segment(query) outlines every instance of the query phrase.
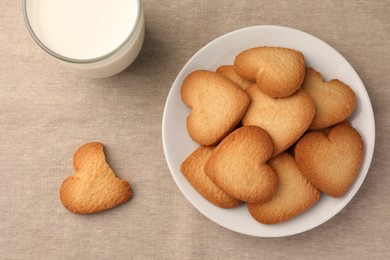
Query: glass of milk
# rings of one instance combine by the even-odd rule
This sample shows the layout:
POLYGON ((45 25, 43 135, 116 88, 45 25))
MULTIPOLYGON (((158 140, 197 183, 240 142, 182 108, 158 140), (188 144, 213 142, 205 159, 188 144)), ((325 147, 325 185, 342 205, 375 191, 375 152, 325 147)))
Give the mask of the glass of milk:
POLYGON ((105 78, 116 74, 122 71, 132 63, 140 52, 144 40, 145 28, 144 18, 141 0, 23 0, 23 10, 25 22, 32 37, 41 48, 54 57, 72 71, 81 76, 91 78, 105 78))

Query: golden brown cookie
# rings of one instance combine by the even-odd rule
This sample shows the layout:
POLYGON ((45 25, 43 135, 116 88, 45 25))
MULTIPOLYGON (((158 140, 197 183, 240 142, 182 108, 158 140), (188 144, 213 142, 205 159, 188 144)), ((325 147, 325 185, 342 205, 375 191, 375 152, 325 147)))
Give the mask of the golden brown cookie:
POLYGON ((359 169, 363 158, 364 146, 361 136, 354 128, 346 124, 340 124, 330 129, 327 136, 318 131, 309 132, 300 139, 295 148, 295 159, 304 176, 315 186, 320 190, 333 197, 340 197, 347 191, 357 175, 359 169))
POLYGON ((102 144, 97 142, 94 142, 85 144, 78 149, 73 157, 74 175, 70 176, 63 181, 60 190, 60 199, 65 208, 72 212, 80 214, 89 214, 107 210, 124 203, 130 199, 132 195, 131 187, 128 181, 122 180, 116 177, 114 173, 106 162, 102 144))
POLYGON ((333 79, 327 82, 323 81, 322 75, 318 72, 311 68, 307 68, 305 78, 302 85, 302 88, 307 91, 313 100, 316 108, 315 116, 309 129, 316 130, 326 128, 341 122, 349 117, 355 109, 356 103, 356 96, 353 90, 347 85, 337 79, 333 79))
POLYGON ((235 83, 242 88, 245 89, 250 86, 254 84, 254 82, 246 80, 241 77, 235 72, 234 67, 233 65, 223 65, 219 67, 218 67, 216 71, 218 73, 229 79, 235 83))
POLYGON ((237 74, 243 78, 250 81, 256 81, 258 87, 266 94, 272 97, 286 97, 291 95, 297 91, 300 87, 304 78, 305 72, 304 55, 300 52, 292 49, 277 47, 255 47, 239 53, 234 62, 234 68, 237 74))
POLYGON ((285 98, 273 98, 265 94, 256 87, 256 84, 246 89, 246 90, 252 100, 242 120, 242 125, 255 125, 261 127, 269 133, 274 143, 274 156, 282 152, 288 148, 303 135, 308 128, 314 116, 315 110, 314 105, 310 96, 305 91, 301 90, 290 96, 285 98))
POLYGON ((181 171, 193 187, 206 199, 215 205, 219 207, 226 208, 231 208, 236 207, 242 202, 232 197, 222 190, 216 185, 213 182, 204 172, 204 167, 211 154, 214 150, 216 146, 201 146, 193 152, 181 165, 181 171))
POLYGON ((187 129, 192 139, 199 144, 204 145, 212 145, 217 143, 234 129, 237 124, 239 123, 249 104, 250 98, 244 90, 234 83, 218 73, 209 71, 199 70, 191 73, 187 76, 182 85, 181 91, 181 95, 184 103, 192 109, 187 119, 187 129))
POLYGON ((320 199, 320 193, 318 189, 313 186, 302 174, 291 155, 287 153, 283 153, 273 158, 268 162, 276 171, 279 181, 279 185, 277 191, 270 201, 260 204, 248 204, 248 209, 251 215, 258 221, 265 224, 276 224, 287 220, 305 211, 320 199))
POLYGON ((273 146, 272 141, 268 133, 259 127, 253 126, 245 126, 236 130, 223 139, 211 155, 205 166, 205 172, 216 185, 233 197, 239 200, 252 203, 259 203, 264 202, 270 199, 277 189, 278 180, 274 170, 266 162, 272 154, 273 146))

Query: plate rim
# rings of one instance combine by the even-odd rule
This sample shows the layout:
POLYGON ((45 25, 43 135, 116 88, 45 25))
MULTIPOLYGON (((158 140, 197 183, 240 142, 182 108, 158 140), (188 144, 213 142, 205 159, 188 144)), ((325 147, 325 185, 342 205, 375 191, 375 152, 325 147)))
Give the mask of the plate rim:
MULTIPOLYGON (((288 27, 276 25, 255 25, 252 26, 240 28, 224 34, 214 39, 206 44, 193 54, 188 60, 180 69, 173 82, 168 93, 164 107, 162 121, 162 140, 165 159, 171 175, 174 180, 176 185, 184 196, 190 203, 195 208, 204 216, 216 224, 227 229, 237 233, 255 237, 273 238, 274 237, 285 237, 299 234, 308 231, 321 225, 331 219, 346 207, 355 196, 360 189, 370 169, 375 148, 376 136, 375 117, 370 97, 364 84, 359 75, 347 59, 342 55, 336 49, 326 42, 315 36, 306 32, 296 29, 288 27), (178 176, 173 173, 174 169, 170 161, 168 152, 167 141, 165 137, 166 133, 167 108, 174 94, 175 88, 185 68, 201 53, 210 46, 223 39, 247 30, 260 30, 262 29, 288 30, 294 33, 304 34, 307 37, 309 37, 324 44, 333 50, 335 54, 339 56, 345 63, 355 74, 356 78, 363 87, 360 91, 364 91, 365 101, 369 103, 369 107, 365 108, 370 115, 370 124, 373 130, 370 137, 367 132, 366 134, 367 140, 371 140, 373 141, 369 151, 365 144, 365 159, 363 156, 363 160, 367 160, 367 170, 356 185, 355 190, 350 194, 348 199, 339 206, 332 209, 331 213, 326 215, 325 219, 318 223, 312 224, 312 222, 303 229, 297 232, 287 232, 283 235, 264 234, 260 235, 253 233, 239 231, 221 223, 203 212, 193 200, 190 196, 187 195, 183 186, 179 184, 178 176)), ((363 165, 363 161, 360 170, 361 172, 363 165)))

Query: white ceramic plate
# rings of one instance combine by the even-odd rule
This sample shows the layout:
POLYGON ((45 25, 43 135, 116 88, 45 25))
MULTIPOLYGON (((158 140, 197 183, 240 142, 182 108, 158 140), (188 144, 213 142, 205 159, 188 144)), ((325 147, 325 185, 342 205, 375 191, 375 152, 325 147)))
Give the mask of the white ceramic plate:
POLYGON ((311 229, 327 221, 339 212, 353 197, 360 187, 368 171, 372 158, 375 140, 375 127, 373 111, 370 100, 364 85, 356 72, 344 57, 323 41, 309 34, 293 29, 276 26, 254 26, 231 32, 216 39, 202 48, 187 62, 178 75, 172 86, 167 99, 164 111, 162 127, 163 143, 165 155, 170 171, 177 185, 186 198, 204 215, 216 223, 228 229, 244 234, 261 237, 280 237, 300 233, 311 229), (219 65, 232 64, 236 55, 243 50, 258 46, 276 46, 292 48, 300 51, 304 54, 306 65, 312 67, 323 74, 325 81, 336 77, 349 85, 357 95, 357 104, 355 112, 351 117, 352 124, 361 134, 365 144, 365 152, 363 161, 357 177, 348 191, 343 197, 336 199, 322 194, 321 198, 314 206, 304 213, 284 223, 273 225, 265 225, 257 222, 250 215, 245 204, 235 209, 221 209, 208 202, 194 189, 180 172, 180 163, 199 146, 190 139, 186 129, 186 118, 191 110, 181 101, 180 90, 183 79, 192 71, 201 69, 210 70, 215 70, 219 65))

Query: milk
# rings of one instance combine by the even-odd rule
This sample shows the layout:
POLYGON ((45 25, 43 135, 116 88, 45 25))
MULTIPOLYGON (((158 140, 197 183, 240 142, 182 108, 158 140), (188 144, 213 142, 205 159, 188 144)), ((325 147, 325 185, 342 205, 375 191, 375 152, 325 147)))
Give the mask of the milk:
POLYGON ((135 58, 141 48, 144 36, 144 21, 141 3, 137 0, 26 0, 25 9, 26 22, 34 38, 43 49, 64 62, 73 69, 79 70, 78 74, 90 77, 106 77, 117 73, 129 65, 135 58), (97 73, 92 70, 99 69, 97 73))

